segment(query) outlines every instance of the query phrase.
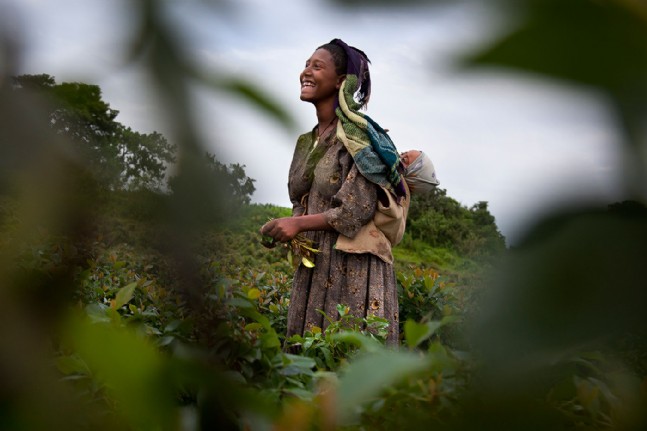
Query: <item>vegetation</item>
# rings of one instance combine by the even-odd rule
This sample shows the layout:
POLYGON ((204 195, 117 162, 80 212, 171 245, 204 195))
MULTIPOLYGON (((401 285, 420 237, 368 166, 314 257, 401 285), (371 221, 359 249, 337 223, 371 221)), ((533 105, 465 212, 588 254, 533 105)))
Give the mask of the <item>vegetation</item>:
POLYGON ((505 249, 505 240, 503 236, 498 230, 493 216, 488 212, 488 202, 479 202, 468 209, 447 195, 444 189, 438 188, 427 194, 413 197, 410 208, 407 232, 410 241, 420 241, 435 248, 444 248, 451 249, 461 255, 480 259, 495 256, 505 249))
MULTIPOLYGON (((363 320, 347 314, 346 307, 340 303, 328 329, 315 328, 303 336, 284 338, 292 270, 285 248, 265 249, 256 228, 269 217, 284 216, 288 209, 265 205, 244 205, 235 220, 205 229, 192 247, 204 295, 197 307, 179 285, 183 278, 173 270, 178 268, 164 253, 164 245, 150 240, 151 228, 139 213, 124 211, 127 202, 141 206, 141 192, 120 192, 115 202, 101 208, 102 220, 91 236, 75 241, 43 231, 29 243, 15 241, 23 224, 14 201, 5 198, 2 208, 3 249, 19 248, 15 262, 32 280, 71 270, 74 289, 63 305, 71 322, 57 337, 60 341, 50 349, 58 385, 86 410, 67 426, 110 428, 145 428, 168 420, 172 428, 180 427, 178 415, 202 426, 263 427, 342 427, 346 429, 390 429, 395 426, 415 428, 459 422, 471 406, 478 362, 475 347, 466 337, 465 323, 474 318, 480 296, 480 286, 464 284, 475 277, 458 277, 428 268, 410 266, 397 274, 401 322, 401 352, 392 352, 383 348, 386 321, 372 317, 363 320), (221 399, 222 384, 231 389, 232 398, 221 399), (163 408, 176 413, 157 416, 163 408)), ((584 422, 603 429, 622 408, 618 397, 632 396, 620 383, 616 356, 599 349, 576 352, 557 361, 542 390, 544 407, 564 426, 584 422)), ((645 367, 633 338, 625 338, 623 350, 638 366, 645 367)))
MULTIPOLYGON (((287 209, 270 206, 246 205, 243 216, 223 227, 211 227, 192 250, 198 256, 200 281, 206 288, 198 314, 177 287, 179 281, 155 242, 147 241, 151 228, 144 222, 121 211, 126 200, 138 201, 142 193, 121 192, 118 206, 102 208, 103 218, 93 235, 77 242, 43 233, 30 245, 6 240, 4 246, 22 248, 17 263, 28 271, 50 274, 65 270, 64 265, 73 265, 73 294, 64 307, 75 311, 71 318, 78 319, 73 334, 64 332, 61 343, 52 351, 60 381, 74 390, 75 398, 101 418, 106 415, 132 425, 145 420, 143 411, 130 412, 121 405, 127 399, 142 408, 141 400, 132 400, 121 392, 142 381, 140 376, 130 375, 133 381, 114 381, 113 367, 121 367, 109 351, 111 347, 132 359, 122 344, 142 343, 135 351, 145 356, 139 368, 161 361, 173 367, 210 365, 200 371, 199 379, 214 373, 220 378, 262 394, 262 406, 270 412, 262 421, 293 424, 297 400, 312 416, 309 421, 341 421, 350 425, 371 422, 387 412, 379 404, 388 403, 392 408, 411 408, 439 399, 437 407, 429 411, 432 417, 451 408, 470 378, 466 358, 451 346, 460 344, 446 328, 458 324, 469 291, 457 288, 432 269, 420 269, 398 276, 402 319, 403 348, 429 350, 444 363, 433 365, 417 356, 394 356, 383 347, 387 322, 373 317, 361 319, 349 315, 342 303, 326 331, 317 328, 301 337, 284 338, 292 267, 287 261, 285 248, 268 250, 261 246, 257 228, 265 219, 282 215, 287 209), (369 397, 372 401, 358 410, 345 406, 340 417, 319 418, 317 394, 339 374, 353 378, 352 363, 361 358, 378 366, 392 364, 400 375, 409 375, 413 366, 417 374, 380 398, 369 397), (362 353, 380 354, 384 363, 362 353), (300 346, 299 354, 290 354, 290 346, 300 346), (126 222, 129 228, 119 229, 126 222)), ((196 420, 210 406, 200 404, 203 390, 211 390, 181 368, 174 376, 174 382, 163 388, 196 420)), ((3 238, 12 238, 22 225, 11 200, 3 201, 3 238)), ((251 420, 245 409, 253 407, 246 402, 232 406, 230 421, 241 425, 251 420)), ((141 369, 129 365, 132 374, 141 369)))
MULTIPOLYGON (((53 359, 54 383, 88 410, 67 426, 140 427, 149 424, 151 414, 163 405, 139 399, 159 390, 169 395, 162 403, 204 425, 214 421, 251 427, 252 416, 262 423, 294 423, 292 403, 298 400, 311 416, 307 421, 353 426, 369 423, 386 412, 379 404, 408 409, 435 399, 443 400, 427 419, 450 410, 469 380, 467 360, 455 350, 461 343, 453 328, 460 323, 470 286, 457 287, 457 281, 466 282, 468 271, 455 270, 448 278, 439 274, 447 263, 427 257, 434 248, 426 245, 417 250, 400 247, 419 263, 398 274, 403 348, 428 350, 443 360, 443 366, 429 364, 427 359, 388 351, 383 347, 388 322, 375 317, 360 318, 349 315, 345 304, 339 304, 329 327, 286 339, 285 332, 292 268, 289 249, 281 247, 271 250, 262 247, 258 228, 266 219, 288 215, 289 209, 248 203, 255 187, 241 165, 225 166, 208 153, 199 162, 204 176, 197 192, 204 197, 191 216, 196 223, 184 242, 171 246, 194 257, 189 263, 181 261, 166 241, 176 237, 175 227, 165 216, 188 189, 184 178, 167 175, 167 169, 177 157, 176 149, 159 134, 141 135, 116 122, 117 112, 102 100, 100 87, 81 83, 56 84, 50 75, 15 76, 11 96, 22 103, 32 97, 45 97, 46 102, 34 119, 45 125, 75 159, 83 160, 82 169, 71 171, 70 181, 85 186, 72 189, 69 197, 79 201, 85 221, 64 234, 54 234, 55 226, 41 225, 36 235, 22 235, 29 227, 21 203, 26 197, 21 189, 5 195, 2 202, 3 249, 16 252, 12 263, 21 269, 9 276, 28 281, 37 298, 50 288, 66 324, 53 334, 57 342, 48 350, 53 359), (337 406, 339 413, 325 414, 317 404, 324 390, 336 392, 334 380, 354 379, 352 371, 355 360, 391 368, 393 373, 363 389, 365 394, 337 406), (220 399, 202 404, 204 396, 225 380, 243 393, 252 389, 259 397, 258 406, 245 398, 231 404, 220 399), (374 398, 381 385, 398 382, 413 371, 417 374, 393 387, 394 393, 374 398), (142 358, 130 366, 114 355, 132 357, 130 349, 142 358), (225 416, 208 418, 214 402, 225 416), (156 372, 173 374, 171 382, 162 382, 156 372), (130 389, 136 384, 148 385, 133 394, 130 389), (123 377, 115 373, 122 367, 129 368, 123 377)), ((445 214, 450 224, 477 234, 470 214, 467 222, 457 219, 471 213, 440 193, 415 207, 421 218, 450 205, 456 211, 445 214)), ((445 253, 455 262, 468 261, 453 244, 447 243, 445 253)), ((179 423, 167 413, 156 419, 179 423)), ((471 276, 481 265, 474 260, 471 276)), ((18 423, 27 420, 16 413, 18 423)), ((496 231, 493 217, 488 220, 496 231)))
POLYGON ((160 133, 141 134, 115 121, 119 111, 112 109, 101 97, 101 91, 98 86, 75 82, 56 84, 53 76, 43 75, 21 75, 13 78, 13 91, 17 93, 17 98, 26 98, 22 93, 31 92, 47 98, 48 106, 40 112, 44 118, 38 119, 43 123, 49 123, 56 134, 64 136, 84 158, 90 164, 87 168, 105 188, 139 188, 158 189, 162 187, 167 165, 174 161, 174 148, 160 133))
MULTIPOLYGON (((631 199, 603 209, 581 206, 557 212, 532 229, 518 247, 493 261, 502 241, 484 202, 466 210, 448 199, 421 201, 410 217, 411 234, 395 252, 408 258, 397 270, 402 341, 400 351, 388 350, 380 343, 385 323, 376 318, 357 319, 340 303, 332 326, 289 339, 283 337, 291 271, 282 247, 270 251, 259 246, 258 227, 269 217, 285 214, 286 209, 245 203, 253 185, 240 168, 225 169, 204 152, 194 132, 186 81, 205 77, 183 56, 153 1, 135 2, 144 19, 133 50, 147 66, 152 81, 174 109, 172 147, 159 134, 140 135, 116 123, 116 113, 100 100, 100 89, 83 84, 59 85, 46 76, 25 78, 10 88, 0 84, 0 191, 0 396, 0 427, 4 429, 364 429, 643 429, 647 421, 645 410, 644 258, 647 239, 644 199, 645 178, 643 121, 647 62, 644 10, 637 2, 527 1, 516 3, 514 30, 471 59, 471 64, 500 64, 592 86, 607 96, 621 123, 632 165, 626 180, 631 199), (215 172, 230 179, 228 192, 211 199, 209 175, 215 172), (26 92, 34 82, 52 96, 46 104, 26 92), (173 186, 165 190, 166 164, 175 159, 173 186), (228 210, 214 217, 212 202, 228 210), (497 269, 491 277, 481 274, 491 263, 497 269), (610 40, 601 29, 612 29, 610 40)), ((288 124, 283 112, 247 83, 220 77, 215 86, 252 101, 278 120, 288 124)))

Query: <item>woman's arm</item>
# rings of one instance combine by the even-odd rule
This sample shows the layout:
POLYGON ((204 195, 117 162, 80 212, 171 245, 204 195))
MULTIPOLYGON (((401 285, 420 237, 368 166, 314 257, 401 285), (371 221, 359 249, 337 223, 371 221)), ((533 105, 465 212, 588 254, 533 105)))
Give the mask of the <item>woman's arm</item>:
POLYGON ((271 220, 263 225, 260 230, 261 234, 269 236, 281 242, 287 242, 294 238, 298 233, 306 231, 333 230, 326 220, 325 214, 315 214, 280 218, 271 220))

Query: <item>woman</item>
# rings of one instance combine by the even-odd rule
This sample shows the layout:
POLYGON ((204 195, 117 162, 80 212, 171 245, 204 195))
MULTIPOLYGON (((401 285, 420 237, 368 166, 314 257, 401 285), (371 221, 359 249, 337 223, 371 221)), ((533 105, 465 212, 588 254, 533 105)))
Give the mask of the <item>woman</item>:
POLYGON ((369 118, 357 112, 359 108, 365 108, 370 96, 369 60, 363 52, 336 39, 316 49, 308 60, 300 76, 301 100, 314 104, 318 122, 312 131, 298 138, 289 173, 288 188, 293 207, 292 217, 275 219, 262 226, 261 233, 281 242, 289 241, 302 232, 319 250, 312 268, 301 265, 296 269, 288 314, 287 335, 301 334, 315 326, 325 329, 327 322, 318 309, 333 319, 338 317, 337 304, 350 306, 350 314, 361 318, 370 314, 385 318, 390 323, 387 344, 398 345, 398 306, 395 276, 392 265, 372 253, 351 253, 338 250, 335 246, 339 237, 354 238, 363 226, 373 219, 380 194, 389 193, 396 199, 401 199, 405 194, 404 182, 396 168, 400 163, 397 151, 382 129, 369 118))

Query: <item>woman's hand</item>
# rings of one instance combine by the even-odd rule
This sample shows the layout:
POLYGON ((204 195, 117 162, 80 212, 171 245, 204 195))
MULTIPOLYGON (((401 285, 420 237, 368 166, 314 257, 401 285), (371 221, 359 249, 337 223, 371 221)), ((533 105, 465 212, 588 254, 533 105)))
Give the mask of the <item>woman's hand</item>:
POLYGON ((286 217, 270 220, 261 227, 260 231, 261 235, 271 237, 273 241, 265 246, 270 248, 274 246, 274 241, 286 242, 290 241, 301 232, 306 231, 333 230, 326 220, 324 214, 307 215, 286 217))
POLYGON ((277 241, 284 242, 290 241, 292 239, 301 231, 299 224, 298 217, 283 217, 285 218, 273 219, 268 222, 261 227, 260 232, 262 234, 270 237, 277 241))

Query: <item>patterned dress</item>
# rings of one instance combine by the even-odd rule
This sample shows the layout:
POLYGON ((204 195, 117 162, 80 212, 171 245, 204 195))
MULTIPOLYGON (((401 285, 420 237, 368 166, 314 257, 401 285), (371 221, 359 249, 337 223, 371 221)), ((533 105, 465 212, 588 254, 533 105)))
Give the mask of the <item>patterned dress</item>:
POLYGON ((302 232, 313 241, 320 252, 316 256, 313 269, 300 264, 295 273, 288 314, 287 335, 302 334, 314 325, 324 329, 328 322, 318 310, 322 310, 332 319, 338 318, 337 304, 350 306, 350 314, 361 318, 371 314, 387 319, 390 323, 387 344, 394 346, 398 344, 398 306, 395 276, 392 265, 369 253, 359 254, 345 253, 334 248, 339 233, 353 238, 361 226, 372 220, 376 211, 378 187, 364 178, 358 171, 352 158, 334 132, 330 133, 313 148, 315 131, 299 136, 289 174, 288 188, 293 207, 293 215, 324 213, 327 221, 335 230, 302 232))

